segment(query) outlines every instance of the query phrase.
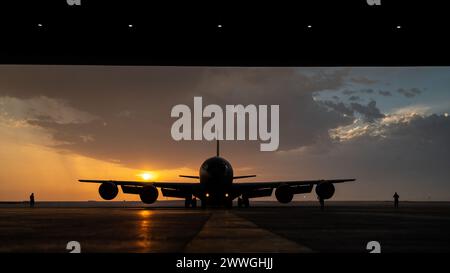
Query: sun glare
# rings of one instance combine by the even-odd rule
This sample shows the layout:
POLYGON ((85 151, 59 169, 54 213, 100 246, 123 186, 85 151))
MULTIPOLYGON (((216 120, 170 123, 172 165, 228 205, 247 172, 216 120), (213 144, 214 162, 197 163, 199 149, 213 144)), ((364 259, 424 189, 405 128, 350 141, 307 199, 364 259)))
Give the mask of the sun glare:
POLYGON ((154 179, 155 176, 151 173, 143 173, 139 175, 143 180, 147 180, 154 179))

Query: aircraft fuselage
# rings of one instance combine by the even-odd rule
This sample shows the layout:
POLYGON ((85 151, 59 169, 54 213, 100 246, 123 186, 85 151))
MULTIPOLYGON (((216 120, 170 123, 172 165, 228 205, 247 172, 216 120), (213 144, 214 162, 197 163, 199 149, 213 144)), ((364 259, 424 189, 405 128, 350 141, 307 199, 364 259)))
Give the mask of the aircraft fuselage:
POLYGON ((234 194, 232 193, 233 173, 233 169, 230 163, 225 159, 219 156, 215 156, 205 160, 201 166, 199 171, 200 183, 202 190, 197 197, 208 204, 215 205, 220 205, 227 201, 230 201, 235 198, 234 194))

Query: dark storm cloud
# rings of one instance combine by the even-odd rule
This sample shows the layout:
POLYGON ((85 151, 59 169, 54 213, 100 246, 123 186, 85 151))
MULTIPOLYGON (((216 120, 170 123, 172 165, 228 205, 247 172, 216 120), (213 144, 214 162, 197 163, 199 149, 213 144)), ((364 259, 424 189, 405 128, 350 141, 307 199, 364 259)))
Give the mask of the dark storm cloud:
POLYGON ((322 103, 335 111, 344 115, 353 116, 353 110, 345 105, 345 104, 341 102, 337 103, 330 101, 323 101, 322 103))
POLYGON ((128 67, 66 66, 5 66, 0 68, 0 95, 21 98, 30 98, 40 96, 45 96, 52 98, 64 99, 71 105, 78 109, 103 116, 120 113, 121 111, 145 107, 158 101, 170 100, 172 95, 177 95, 194 88, 203 77, 206 69, 202 68, 186 69, 174 67, 156 68, 128 67), (148 99, 142 101, 143 97, 148 99), (168 77, 169 73, 172 77, 168 77))
POLYGON ((359 101, 360 99, 360 97, 358 96, 354 96, 354 95, 350 97, 349 96, 349 101, 359 101))
POLYGON ((351 103, 349 106, 341 102, 337 103, 330 101, 323 101, 322 104, 332 109, 337 112, 349 117, 353 116, 355 112, 356 112, 363 116, 364 120, 368 122, 372 122, 377 119, 385 117, 376 105, 376 102, 372 100, 366 105, 358 103, 351 103))
POLYGON ((423 198, 429 194, 438 200, 450 198, 450 185, 447 180, 450 175, 450 168, 448 168, 448 153, 450 149, 450 119, 443 116, 432 115, 427 117, 416 116, 408 122, 387 125, 383 133, 383 137, 366 135, 346 143, 341 155, 353 164, 352 171, 360 177, 361 185, 356 186, 361 190, 362 196, 368 196, 375 193, 384 191, 389 192, 398 191, 413 198, 423 198), (376 192, 368 193, 366 188, 373 188, 376 192))
POLYGON ((450 150, 450 118, 440 115, 432 115, 427 117, 417 116, 408 121, 381 125, 376 131, 382 130, 382 134, 367 133, 341 143, 337 149, 331 149, 319 155, 306 153, 292 154, 271 165, 275 168, 280 168, 280 172, 288 173, 293 171, 294 167, 290 167, 289 162, 295 162, 309 170, 318 171, 322 177, 355 177, 358 181, 337 187, 336 199, 344 199, 348 195, 352 195, 358 200, 389 200, 396 190, 404 200, 427 200, 429 195, 434 200, 450 200, 450 184, 448 180, 450 173, 448 166, 448 154, 450 150))
POLYGON ((346 70, 337 70, 329 72, 324 72, 318 69, 311 75, 300 73, 294 69, 245 69, 243 70, 216 70, 208 76, 208 81, 205 81, 201 88, 208 91, 208 97, 212 97, 216 100, 210 102, 222 104, 248 104, 253 103, 270 105, 275 103, 280 105, 280 149, 285 150, 314 144, 318 138, 327 137, 329 129, 341 125, 346 124, 351 121, 335 112, 329 112, 319 103, 313 100, 313 93, 323 90, 331 90, 341 88, 345 83, 346 70))
POLYGON ((386 91, 380 90, 377 92, 382 96, 392 96, 392 93, 390 91, 386 91))
MULTIPOLYGON (((94 115, 96 119, 88 122, 63 124, 47 117, 32 117, 28 123, 44 128, 49 131, 57 142, 57 148, 103 160, 120 160, 124 165, 136 167, 142 166, 169 167, 196 166, 199 162, 193 159, 193 155, 202 158, 212 154, 213 146, 197 141, 188 141, 175 142, 170 135, 170 128, 174 120, 170 116, 170 109, 177 104, 186 104, 192 107, 194 96, 203 96, 203 104, 255 104, 280 104, 280 151, 314 144, 319 140, 329 138, 327 130, 352 122, 335 111, 329 111, 313 99, 313 92, 337 89, 345 85, 345 77, 349 74, 347 69, 338 69, 325 71, 320 69, 308 69, 309 74, 293 68, 213 68, 135 67, 51 67, 9 67, 0 69, 0 95, 21 98, 44 96, 62 100, 72 107, 94 115)), ((248 142, 248 145, 230 145, 230 151, 241 155, 242 160, 259 151, 259 142, 248 142)))
MULTIPOLYGON (((381 96, 388 97, 392 96, 392 92, 391 91, 383 90, 378 90, 378 92, 377 92, 373 89, 369 88, 368 89, 352 90, 346 90, 342 91, 342 94, 349 96, 351 95, 350 99, 351 98, 355 98, 355 94, 373 94, 377 93, 381 96)), ((421 90, 417 88, 405 89, 401 88, 397 90, 397 92, 409 98, 413 97, 421 93, 421 90)))
POLYGON ((381 118, 385 117, 384 116, 376 106, 376 102, 372 100, 367 105, 363 105, 358 103, 351 103, 351 108, 355 111, 359 113, 364 116, 365 120, 369 122, 372 122, 377 119, 381 118))
POLYGON ((450 119, 444 115, 433 114, 426 117, 418 115, 414 116, 412 120, 407 123, 400 123, 395 126, 391 126, 388 137, 393 138, 407 138, 414 142, 412 148, 423 148, 429 146, 436 146, 436 150, 439 145, 446 152, 450 151, 450 119))
POLYGON ((422 91, 420 89, 416 88, 404 89, 406 88, 400 88, 396 91, 399 93, 408 98, 412 98, 422 93, 422 91))

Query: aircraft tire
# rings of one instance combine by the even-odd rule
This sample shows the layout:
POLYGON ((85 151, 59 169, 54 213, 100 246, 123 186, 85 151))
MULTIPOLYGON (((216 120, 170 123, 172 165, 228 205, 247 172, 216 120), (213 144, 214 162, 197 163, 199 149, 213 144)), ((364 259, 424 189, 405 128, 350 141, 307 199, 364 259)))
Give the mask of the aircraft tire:
POLYGON ((243 200, 243 204, 245 208, 249 208, 250 206, 249 199, 248 198, 244 198, 243 200))
POLYGON ((232 207, 232 200, 230 199, 225 201, 225 206, 227 209, 231 209, 232 207))
POLYGON ((241 209, 243 205, 243 201, 242 198, 239 197, 237 201, 239 209, 240 207, 241 209))

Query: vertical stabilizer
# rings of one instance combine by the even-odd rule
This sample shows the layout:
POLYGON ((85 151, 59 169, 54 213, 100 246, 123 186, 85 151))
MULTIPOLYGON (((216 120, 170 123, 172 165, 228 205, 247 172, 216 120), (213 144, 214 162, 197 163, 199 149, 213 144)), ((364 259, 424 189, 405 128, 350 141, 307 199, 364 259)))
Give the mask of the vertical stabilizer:
POLYGON ((220 155, 220 151, 219 140, 217 139, 216 154, 217 157, 221 156, 220 155))

